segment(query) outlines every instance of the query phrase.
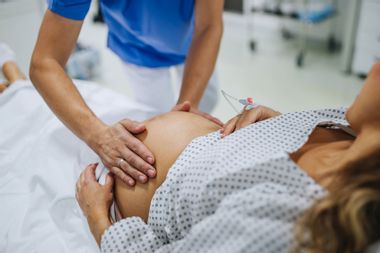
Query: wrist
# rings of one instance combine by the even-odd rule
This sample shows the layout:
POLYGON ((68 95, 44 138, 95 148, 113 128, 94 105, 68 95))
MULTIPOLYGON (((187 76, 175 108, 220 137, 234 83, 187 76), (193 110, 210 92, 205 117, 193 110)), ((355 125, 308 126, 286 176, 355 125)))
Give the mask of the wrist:
POLYGON ((100 212, 93 212, 87 215, 87 217, 86 217, 91 229, 95 229, 98 230, 101 228, 110 226, 112 224, 108 212, 104 212, 102 211, 100 212))
POLYGON ((89 122, 91 123, 88 123, 85 131, 83 135, 83 139, 85 143, 94 150, 96 149, 98 143, 99 137, 107 128, 108 126, 98 119, 96 118, 94 118, 94 119, 89 122))
POLYGON ((102 236, 107 229, 112 225, 112 223, 108 216, 109 215, 105 216, 101 216, 103 217, 97 219, 93 219, 93 217, 87 217, 87 219, 91 232, 93 235, 99 246, 100 246, 102 236))
POLYGON ((86 214, 87 220, 93 222, 101 221, 109 218, 109 213, 108 209, 96 207, 94 207, 87 213, 86 214))

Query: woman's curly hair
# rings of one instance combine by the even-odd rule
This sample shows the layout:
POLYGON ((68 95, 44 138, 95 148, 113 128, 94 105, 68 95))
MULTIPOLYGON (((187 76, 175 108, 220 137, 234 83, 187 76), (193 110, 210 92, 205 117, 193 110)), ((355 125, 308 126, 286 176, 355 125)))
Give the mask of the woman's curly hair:
POLYGON ((336 184, 333 191, 326 196, 319 200, 308 210, 304 214, 300 219, 295 229, 295 245, 292 251, 296 252, 319 253, 363 253, 372 245, 380 240, 380 155, 378 151, 377 154, 372 154, 371 157, 352 163, 340 172, 334 175, 336 184))

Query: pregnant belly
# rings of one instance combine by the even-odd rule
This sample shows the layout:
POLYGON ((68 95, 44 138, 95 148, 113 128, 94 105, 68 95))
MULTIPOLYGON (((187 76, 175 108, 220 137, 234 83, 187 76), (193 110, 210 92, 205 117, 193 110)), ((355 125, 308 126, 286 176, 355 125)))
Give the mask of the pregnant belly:
POLYGON ((115 199, 123 218, 134 216, 138 216, 147 221, 148 217, 150 204, 154 194, 158 187, 163 183, 170 168, 184 149, 194 138, 208 134, 219 129, 219 126, 204 118, 191 113, 179 112, 170 112, 148 120, 145 123, 147 129, 144 133, 137 136, 153 153, 155 157, 155 167, 157 171, 157 175, 154 179, 150 179, 146 184, 137 183, 133 188, 116 179, 115 186, 115 199))

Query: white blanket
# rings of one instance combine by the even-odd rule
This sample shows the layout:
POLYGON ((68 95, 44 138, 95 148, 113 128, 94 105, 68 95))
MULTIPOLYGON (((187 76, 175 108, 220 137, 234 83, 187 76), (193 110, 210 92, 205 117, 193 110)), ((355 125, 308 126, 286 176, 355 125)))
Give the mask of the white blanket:
MULTIPOLYGON (((0 228, 0 253, 67 252, 98 252, 97 246, 89 233, 88 228, 74 196, 76 179, 87 163, 98 161, 97 156, 62 124, 49 109, 29 81, 20 81, 13 85, 0 96, 0 228)), ((77 86, 86 101, 93 111, 105 122, 112 123, 124 118, 130 118, 136 120, 143 120, 151 114, 144 106, 138 104, 123 96, 87 82, 77 81, 77 86)))

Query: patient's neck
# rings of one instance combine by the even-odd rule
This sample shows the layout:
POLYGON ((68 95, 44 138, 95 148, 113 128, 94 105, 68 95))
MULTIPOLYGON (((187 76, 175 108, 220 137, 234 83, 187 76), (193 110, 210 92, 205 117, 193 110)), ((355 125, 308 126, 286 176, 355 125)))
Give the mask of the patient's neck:
POLYGON ((307 142, 299 149, 295 153, 290 154, 290 158, 303 170, 317 182, 323 186, 328 186, 325 175, 335 170, 339 162, 354 142, 354 138, 341 130, 335 130, 318 127, 311 133, 307 142))
POLYGON ((370 127, 362 130, 353 142, 344 144, 343 142, 341 146, 335 146, 327 147, 326 152, 331 152, 331 157, 320 157, 321 162, 315 166, 321 166, 318 171, 319 172, 316 178, 324 186, 329 190, 332 191, 339 189, 339 182, 335 182, 333 174, 341 173, 350 168, 352 164, 355 164, 365 160, 379 159, 380 155, 380 128, 374 128, 370 127), (329 174, 333 176, 324 176, 329 174))
POLYGON ((336 171, 341 167, 341 162, 346 156, 348 151, 352 145, 353 141, 349 140, 344 140, 340 141, 335 141, 319 145, 313 149, 312 149, 301 159, 297 162, 299 166, 305 170, 311 177, 321 185, 328 188, 331 182, 331 177, 327 176, 332 174, 336 171))

